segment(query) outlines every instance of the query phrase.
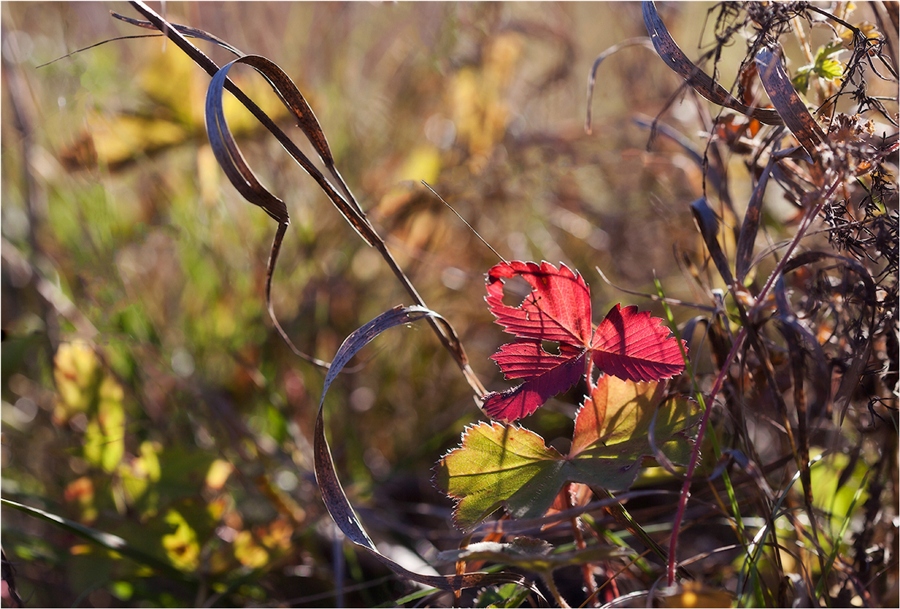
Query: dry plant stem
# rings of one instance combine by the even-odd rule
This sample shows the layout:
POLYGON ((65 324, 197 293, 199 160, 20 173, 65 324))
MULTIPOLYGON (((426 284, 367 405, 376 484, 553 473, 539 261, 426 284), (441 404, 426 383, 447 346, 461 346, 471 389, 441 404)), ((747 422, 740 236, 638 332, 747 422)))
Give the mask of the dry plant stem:
POLYGON ((558 606, 563 609, 570 609, 570 606, 562 596, 553 579, 553 571, 551 570, 542 574, 542 578, 547 586, 558 606))
MULTIPOLYGON (((225 86, 278 140, 316 181, 334 203, 345 202, 338 208, 364 239, 381 253, 394 274, 417 305, 428 308, 426 304, 396 262, 382 239, 377 234, 364 215, 357 210, 356 200, 350 195, 350 204, 341 196, 313 164, 301 161, 304 157, 290 138, 251 100, 230 79, 226 79, 225 86)), ((220 67, 144 3, 138 0, 132 0, 131 4, 212 77, 219 71, 220 67)), ((467 356, 455 333, 437 323, 433 318, 429 317, 427 321, 443 345, 454 358, 470 386, 480 399, 487 391, 469 366, 467 356)), ((342 190, 350 191, 335 169, 331 174, 338 179, 342 190)))
MULTIPOLYGON (((585 590, 589 597, 595 596, 598 590, 591 565, 585 562, 581 567, 585 585, 585 590)), ((577 550, 584 550, 587 546, 579 525, 580 517, 573 516, 570 521, 577 550)), ((570 492, 572 485, 571 482, 564 487, 563 492, 566 499, 566 505, 568 509, 576 507, 570 492)))
MULTIPOLYGON (((723 386, 727 371, 746 339, 748 331, 746 326, 742 326, 735 338, 732 348, 722 365, 718 375, 706 401, 707 406, 701 418, 694 447, 687 467, 678 505, 673 523, 668 552, 667 571, 667 585, 674 586, 677 569, 677 546, 680 528, 684 518, 688 501, 690 497, 690 488, 694 472, 699 462, 701 447, 716 396, 723 386)), ((782 257, 769 277, 756 299, 756 303, 751 310, 749 316, 752 320, 765 304, 767 296, 774 286, 777 279, 783 272, 784 267, 815 219, 825 206, 841 183, 840 175, 821 197, 817 205, 809 210, 782 257)))

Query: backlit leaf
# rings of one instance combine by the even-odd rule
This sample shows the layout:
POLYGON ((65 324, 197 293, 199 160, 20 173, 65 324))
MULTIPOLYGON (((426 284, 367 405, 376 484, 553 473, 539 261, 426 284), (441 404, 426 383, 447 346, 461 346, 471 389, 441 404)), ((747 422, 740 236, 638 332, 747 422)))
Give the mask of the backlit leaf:
POLYGON ((562 353, 558 355, 547 353, 536 340, 504 344, 492 357, 504 372, 507 379, 526 378, 524 383, 507 391, 488 394, 485 399, 484 410, 491 417, 506 420, 517 420, 531 414, 553 396, 572 387, 584 373, 585 350, 575 351, 569 345, 561 346, 562 353))
POLYGON ((492 313, 497 317, 496 321, 509 333, 521 338, 554 341, 567 344, 588 346, 591 332, 591 313, 590 292, 582 276, 562 264, 559 269, 547 262, 539 264, 531 262, 512 261, 497 264, 488 272, 486 300, 492 313), (503 304, 503 280, 517 276, 523 278, 532 286, 532 292, 518 308, 503 304))
POLYGON ((654 457, 654 450, 647 440, 652 429, 657 448, 674 464, 682 464, 689 458, 690 444, 684 431, 693 424, 697 412, 693 404, 684 400, 674 399, 661 403, 663 386, 656 383, 638 383, 605 375, 599 379, 596 387, 577 413, 570 457, 581 456, 604 459, 615 458, 629 458, 640 460, 644 457, 654 457))
POLYGON ((554 449, 546 447, 543 439, 538 434, 516 426, 482 422, 467 428, 463 433, 461 446, 444 456, 436 467, 436 483, 458 501, 453 514, 455 523, 463 528, 479 522, 503 505, 516 517, 538 517, 549 508, 561 485, 560 472, 564 464, 562 455, 554 449))
POLYGON ((596 365, 605 372, 624 379, 639 381, 661 380, 679 374, 684 368, 684 364, 677 340, 671 337, 671 332, 660 318, 652 318, 649 312, 640 312, 634 305, 623 308, 619 305, 614 305, 597 329, 592 342, 593 358, 596 365))
POLYGON ((524 383, 507 391, 490 393, 485 396, 483 409, 491 418, 504 421, 514 421, 531 414, 553 396, 569 389, 587 372, 591 362, 607 373, 638 381, 660 380, 680 373, 684 365, 679 345, 661 319, 652 317, 633 306, 623 309, 617 304, 594 333, 591 322, 590 291, 582 276, 563 264, 558 268, 547 262, 540 263, 513 261, 496 264, 487 275, 487 302, 498 323, 519 339, 502 346, 492 357, 507 379, 524 379, 524 383), (532 287, 532 291, 518 307, 503 303, 504 280, 520 276, 532 287), (550 353, 543 348, 542 341, 559 342, 559 354, 550 353))
POLYGON ((691 426, 696 413, 688 402, 671 401, 659 408, 654 384, 641 384, 605 377, 594 397, 598 403, 606 402, 607 410, 600 424, 596 415, 591 423, 592 399, 582 406, 571 453, 566 457, 547 445, 539 435, 515 425, 481 422, 464 430, 460 446, 447 453, 435 467, 435 483, 457 502, 453 514, 454 523, 463 530, 477 524, 503 506, 513 518, 536 518, 547 514, 562 487, 571 481, 615 491, 629 488, 640 471, 643 458, 655 455, 648 438, 652 426, 656 445, 672 463, 683 463, 689 456, 690 443, 685 430, 691 426))
POLYGON ((610 422, 618 420, 623 409, 627 407, 643 411, 656 407, 659 397, 658 382, 640 383, 624 380, 605 374, 598 380, 597 384, 576 415, 575 427, 570 455, 575 455, 608 434, 612 426, 610 422))

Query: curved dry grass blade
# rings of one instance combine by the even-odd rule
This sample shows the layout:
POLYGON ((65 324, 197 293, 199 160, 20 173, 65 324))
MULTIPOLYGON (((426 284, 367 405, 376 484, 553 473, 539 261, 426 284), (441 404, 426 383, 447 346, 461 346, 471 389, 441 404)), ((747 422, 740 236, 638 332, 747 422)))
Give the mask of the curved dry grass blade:
POLYGON ((738 238, 736 249, 735 273, 737 283, 742 285, 751 267, 752 256, 755 242, 759 227, 764 196, 769 178, 776 161, 776 155, 772 154, 758 181, 750 198, 738 238))
POLYGON ((646 116, 637 115, 632 118, 632 122, 636 125, 642 128, 654 131, 667 137, 681 148, 685 153, 698 167, 702 168, 704 163, 703 156, 696 148, 693 142, 672 126, 657 119, 652 119, 646 116))
POLYGON ((806 432, 807 418, 806 411, 811 410, 817 413, 823 412, 830 397, 831 390, 830 383, 831 376, 829 372, 826 357, 815 335, 799 321, 790 304, 782 276, 776 284, 774 291, 780 333, 784 336, 790 353, 792 366, 799 366, 794 372, 795 394, 794 398, 797 409, 801 441, 807 440, 806 453, 801 457, 808 458, 808 439, 803 437, 806 432), (800 396, 796 391, 802 391, 804 378, 802 366, 806 368, 802 361, 807 357, 813 362, 814 370, 807 376, 815 392, 815 401, 810 408, 806 396, 800 396))
POLYGON ((795 136, 812 159, 816 157, 818 147, 825 142, 826 136, 795 90, 780 60, 780 51, 764 45, 757 53, 755 59, 759 76, 765 90, 784 123, 795 136))
POLYGON ((642 4, 644 22, 657 53, 668 66, 683 78, 695 90, 707 100, 754 118, 766 124, 777 125, 783 124, 783 120, 775 110, 764 109, 747 106, 737 99, 698 67, 690 61, 674 40, 659 16, 654 2, 645 0, 642 4))
MULTIPOLYGON (((369 245, 375 246, 380 239, 366 222, 360 222, 355 211, 335 189, 318 169, 283 131, 251 100, 228 77, 223 77, 223 87, 233 94, 276 138, 285 149, 317 183, 353 227, 369 245)), ((184 52, 213 78, 220 71, 220 67, 189 41, 181 32, 141 1, 133 0, 129 2, 184 52)))
POLYGON ((285 105, 298 120, 297 125, 303 132, 316 151, 319 157, 334 178, 346 197, 347 201, 362 220, 365 220, 365 214, 337 169, 333 156, 324 133, 312 109, 302 94, 290 78, 278 65, 264 57, 256 55, 250 55, 242 58, 241 62, 253 67, 268 80, 285 105))
POLYGON ((500 583, 515 583, 527 587, 531 587, 523 576, 511 573, 500 573, 492 574, 480 572, 443 576, 425 575, 409 571, 378 551, 349 502, 338 478, 324 430, 324 404, 328 389, 337 376, 354 355, 383 332, 398 325, 408 324, 426 317, 442 319, 437 313, 422 307, 404 307, 398 306, 380 315, 359 328, 347 337, 335 355, 325 380, 319 405, 314 435, 315 474, 326 507, 337 525, 350 541, 368 551, 383 564, 401 576, 439 589, 451 591, 500 583))
MULTIPOLYGON (((333 160, 323 133, 308 103, 288 76, 275 64, 266 58, 255 55, 245 55, 223 66, 214 76, 208 89, 206 105, 207 131, 216 156, 234 185, 247 197, 233 171, 236 167, 244 179, 256 182, 237 147, 225 122, 222 98, 228 72, 236 63, 247 64, 259 72, 272 86, 283 102, 299 121, 298 125, 324 161, 333 160), (226 165, 235 165, 230 173, 226 165)), ((362 238, 372 246, 378 240, 371 226, 359 210, 333 189, 322 176, 324 183, 320 183, 326 193, 345 218, 362 238)), ((312 170, 321 175, 304 155, 303 160, 297 159, 308 172, 312 170)), ((272 215, 276 220, 283 221, 280 217, 272 215)), ((260 205, 256 200, 248 199, 255 204, 260 205)))
POLYGON ((271 295, 271 291, 274 272, 283 239, 289 223, 279 223, 270 251, 266 269, 265 298, 267 311, 276 330, 287 345, 295 355, 319 367, 327 369, 331 366, 331 364, 310 355, 297 348, 279 322, 275 313, 271 295))
POLYGON ((866 302, 870 312, 868 323, 869 331, 866 336, 863 348, 857 350, 857 355, 848 369, 844 371, 839 388, 834 396, 833 403, 840 413, 840 422, 843 423, 850 401, 868 362, 872 346, 873 336, 871 330, 875 325, 876 308, 871 304, 876 302, 876 286, 869 272, 861 263, 851 258, 818 251, 800 253, 786 263, 783 270, 784 274, 803 266, 829 258, 849 267, 861 278, 866 291, 866 302))
MULTIPOLYGON (((282 327, 275 314, 271 296, 271 289, 274 272, 283 239, 290 221, 285 203, 262 186, 250 168, 236 144, 225 121, 222 99, 223 87, 211 84, 207 92, 206 109, 206 127, 211 147, 220 166, 232 184, 246 200, 262 208, 269 215, 279 223, 270 251, 266 272, 265 296, 267 310, 276 330, 294 354, 309 362, 328 369, 329 364, 305 353, 297 348, 282 327)), ((221 69, 213 78, 213 83, 222 84, 233 61, 221 69)))
POLYGON ((691 203, 691 211, 709 252, 720 275, 728 286, 734 286, 734 279, 727 260, 717 239, 719 223, 714 211, 710 207, 705 198, 701 198, 691 203))
POLYGON ((214 77, 207 93, 206 106, 206 127, 211 146, 215 156, 229 180, 245 199, 263 209, 280 224, 290 224, 289 217, 285 203, 262 186, 250 168, 236 144, 225 121, 222 96, 224 80, 230 67, 241 59, 237 59, 223 67, 214 77))
POLYGON ((592 101, 597 71, 602 62, 607 58, 622 49, 631 46, 641 45, 651 49, 654 48, 649 37, 636 37, 618 43, 607 49, 598 55, 594 62, 588 77, 587 88, 587 103, 585 131, 588 135, 592 134, 592 101))
MULTIPOLYGON (((276 138, 282 146, 316 182, 340 212, 367 244, 377 249, 402 285, 418 305, 427 308, 422 298, 397 263, 383 240, 365 218, 336 169, 332 169, 332 173, 340 183, 341 187, 348 195, 350 202, 342 196, 288 136, 251 100, 225 75, 221 75, 221 86, 233 94, 276 138)), ((184 36, 145 4, 138 0, 131 0, 131 4, 213 78, 220 72, 219 66, 187 40, 184 36)), ((473 391, 479 398, 485 394, 486 390, 468 363, 468 358, 457 334, 449 323, 438 324, 433 318, 428 318, 428 322, 444 347, 453 357, 473 391)), ((227 126, 223 120, 217 121, 215 133, 228 134, 227 126)), ((270 256, 270 264, 277 256, 277 251, 275 256, 270 256)), ((238 158, 229 154, 228 159, 238 158)))

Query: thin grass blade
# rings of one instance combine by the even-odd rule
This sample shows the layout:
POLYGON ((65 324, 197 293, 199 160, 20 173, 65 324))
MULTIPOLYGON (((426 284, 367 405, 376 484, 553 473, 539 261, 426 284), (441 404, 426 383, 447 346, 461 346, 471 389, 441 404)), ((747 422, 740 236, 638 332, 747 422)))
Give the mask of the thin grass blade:
POLYGON ((188 575, 162 560, 140 550, 131 545, 124 539, 116 535, 104 532, 41 509, 29 506, 0 497, 0 504, 20 511, 34 517, 51 523, 83 539, 90 541, 133 560, 139 564, 147 566, 166 576, 183 581, 191 581, 188 575))
POLYGON ((763 201, 768 182, 777 157, 773 154, 769 157, 769 162, 761 174, 750 198, 738 238, 736 249, 735 274, 737 283, 742 285, 750 269, 755 241, 759 230, 763 201))

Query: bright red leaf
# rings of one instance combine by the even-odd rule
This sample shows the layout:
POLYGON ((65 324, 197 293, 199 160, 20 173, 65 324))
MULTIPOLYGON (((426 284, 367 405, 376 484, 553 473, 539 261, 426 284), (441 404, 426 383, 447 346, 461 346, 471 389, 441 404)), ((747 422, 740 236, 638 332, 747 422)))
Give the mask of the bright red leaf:
POLYGON ((596 330, 591 345, 593 361, 604 372, 623 379, 635 381, 654 381, 672 377, 685 369, 678 343, 662 319, 651 317, 649 312, 640 312, 635 305, 623 308, 617 303, 596 330))
POLYGON ((497 264, 488 272, 486 301, 498 324, 518 339, 502 346, 492 357, 507 379, 524 379, 523 384, 506 391, 485 395, 484 410, 493 419, 514 421, 533 413, 551 397, 572 387, 585 374, 590 360, 607 374, 634 381, 656 381, 681 373, 684 365, 678 343, 660 318, 652 318, 648 312, 639 312, 635 306, 612 308, 598 328, 593 331, 590 291, 582 276, 563 264, 558 268, 547 262, 540 263, 514 261, 497 264), (520 305, 515 307, 503 303, 504 280, 519 276, 533 289, 520 305), (542 341, 559 343, 559 354, 551 353, 543 348, 542 341))
POLYGON ((521 338, 551 341, 584 347, 588 347, 592 332, 590 292, 583 278, 563 264, 559 270, 547 261, 538 265, 532 262, 511 261, 498 264, 488 271, 486 300, 491 311, 497 318, 497 323, 504 327, 507 332, 521 338), (504 279, 520 276, 532 286, 532 293, 517 307, 511 307, 502 303, 504 279))

